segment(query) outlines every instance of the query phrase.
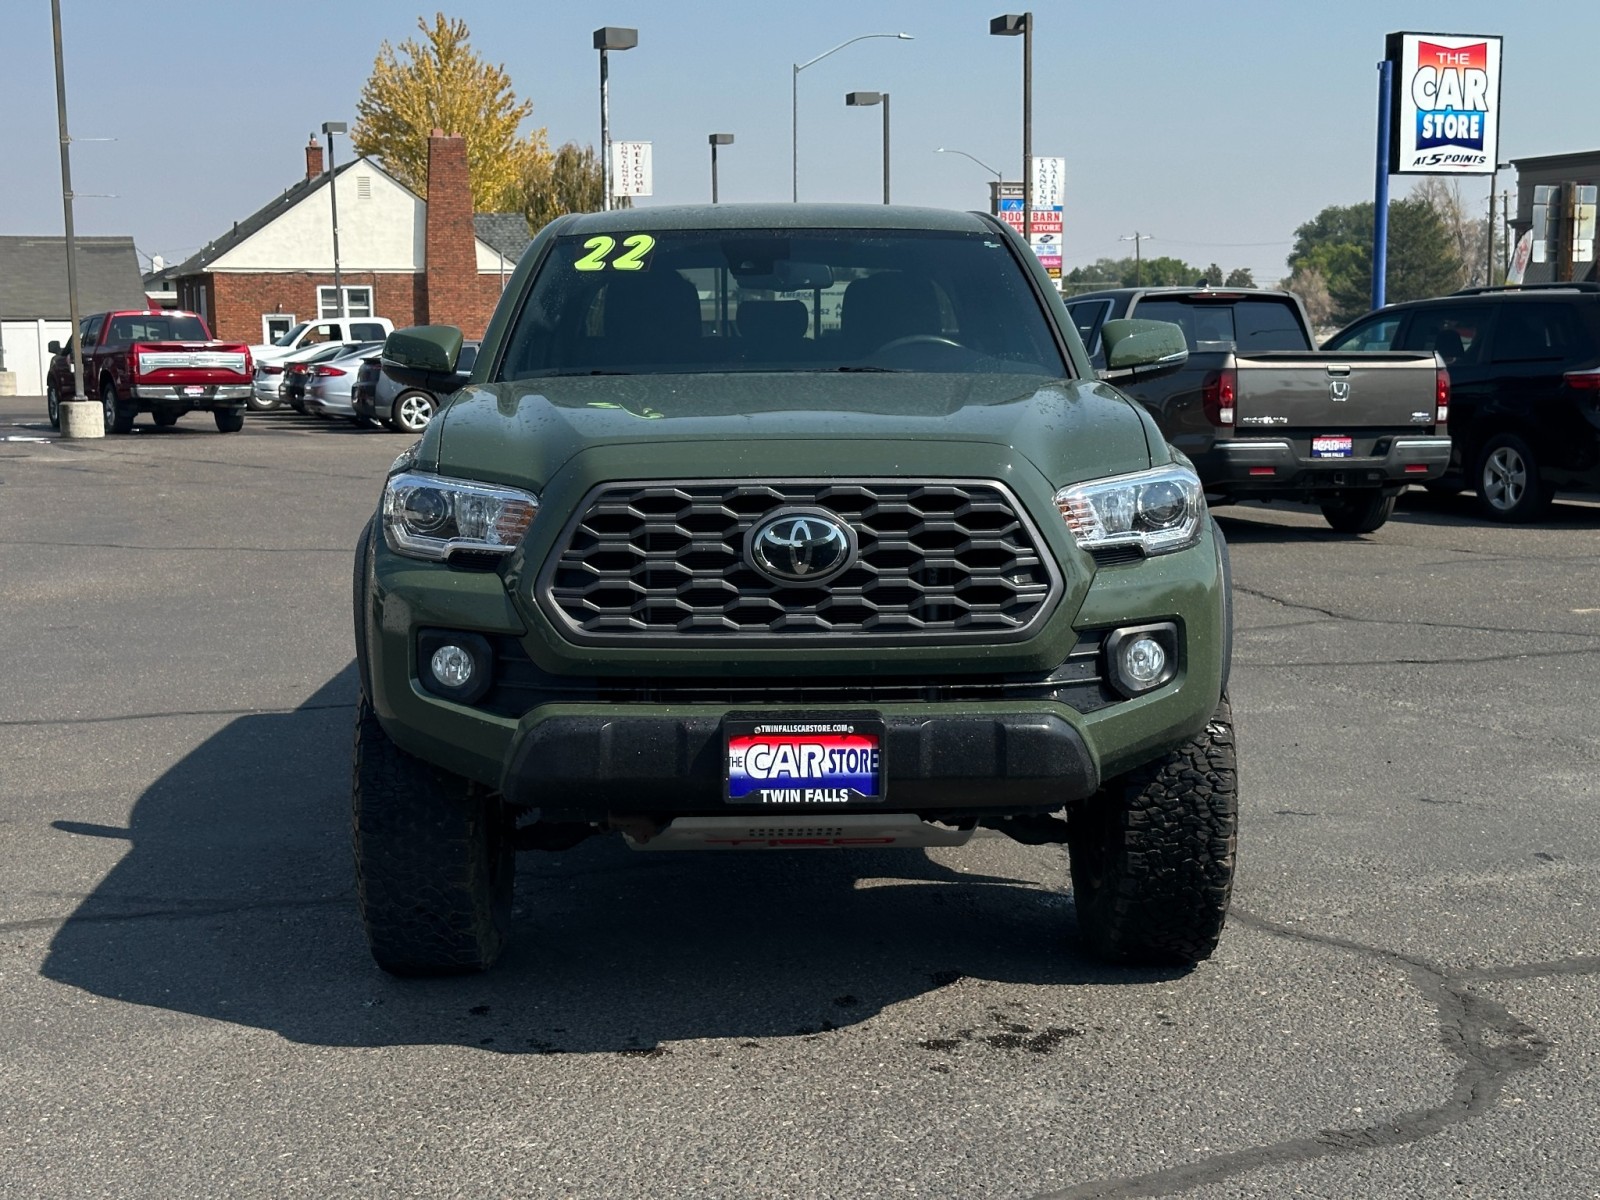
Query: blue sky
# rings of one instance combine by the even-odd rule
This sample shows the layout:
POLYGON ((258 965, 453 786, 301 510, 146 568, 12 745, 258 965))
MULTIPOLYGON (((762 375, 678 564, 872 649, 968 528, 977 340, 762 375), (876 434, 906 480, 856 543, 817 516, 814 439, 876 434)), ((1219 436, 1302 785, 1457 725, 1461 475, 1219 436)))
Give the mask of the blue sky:
MULTIPOLYGON (((1068 266, 1129 252, 1119 236, 1153 234, 1144 252, 1253 268, 1262 282, 1279 278, 1295 227, 1327 205, 1371 199, 1377 63, 1385 33, 1396 29, 1505 35, 1501 159, 1600 148, 1592 86, 1600 5, 1350 0, 1340 3, 1157 0, 1104 4, 1035 2, 1034 149, 1067 158, 1065 237, 1068 266)), ((881 110, 845 108, 847 90, 891 93, 894 200, 945 207, 984 207, 987 174, 937 146, 963 150, 1013 174, 1021 156, 1021 40, 987 36, 1000 2, 641 0, 564 2, 461 0, 444 11, 468 21, 478 53, 504 65, 553 142, 598 140, 597 64, 589 33, 602 24, 637 26, 640 46, 612 57, 613 135, 654 142, 656 204, 709 200, 709 132, 736 134, 719 156, 723 200, 787 200, 790 191, 790 67, 860 33, 909 31, 915 41, 863 40, 800 74, 801 198, 873 202, 881 197, 881 110)), ((62 0, 76 191, 118 196, 77 202, 79 232, 132 235, 141 251, 177 260, 263 204, 302 175, 305 136, 326 120, 349 120, 381 40, 399 43, 414 32, 416 0, 218 0, 129 5, 121 0, 62 0)), ((6 67, 0 74, 0 159, 8 185, 0 194, 0 233, 60 234, 62 223, 48 0, 4 0, 6 67)), ((1481 212, 1489 184, 1474 177, 1461 186, 1481 212)))

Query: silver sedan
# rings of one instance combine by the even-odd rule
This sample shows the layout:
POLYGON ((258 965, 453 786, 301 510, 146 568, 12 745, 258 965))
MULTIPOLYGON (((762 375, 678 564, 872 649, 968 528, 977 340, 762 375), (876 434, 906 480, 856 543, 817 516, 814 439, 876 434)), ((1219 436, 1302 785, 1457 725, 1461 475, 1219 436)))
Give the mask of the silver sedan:
POLYGON ((351 394, 363 359, 382 349, 382 341, 352 344, 340 355, 318 363, 309 370, 304 404, 308 413, 321 418, 341 416, 360 424, 367 424, 366 418, 356 415, 351 394))

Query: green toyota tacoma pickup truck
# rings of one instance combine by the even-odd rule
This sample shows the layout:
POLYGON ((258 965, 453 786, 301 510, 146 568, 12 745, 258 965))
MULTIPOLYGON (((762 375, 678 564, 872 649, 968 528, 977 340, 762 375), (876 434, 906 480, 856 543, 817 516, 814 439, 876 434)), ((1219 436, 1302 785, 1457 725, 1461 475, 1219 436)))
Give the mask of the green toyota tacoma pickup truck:
MULTIPOLYGON (((1038 261, 1004 224, 985 215, 882 206, 730 205, 563 216, 540 232, 502 295, 468 383, 393 467, 355 560, 354 612, 361 693, 355 731, 353 825, 360 909, 377 964, 401 976, 486 969, 508 936, 516 850, 561 851, 594 834, 617 833, 638 851, 959 846, 981 828, 1068 848, 1079 933, 1092 950, 1114 961, 1192 964, 1213 952, 1226 917, 1235 858, 1236 773, 1227 679, 1232 637, 1227 552, 1191 465, 1114 385, 1119 372, 1177 367, 1187 355, 1181 330, 1157 321, 1108 322, 1100 332, 1109 376, 1101 381, 1038 261)), ((416 386, 441 387, 455 369, 460 331, 423 326, 389 336, 383 369, 416 386)))

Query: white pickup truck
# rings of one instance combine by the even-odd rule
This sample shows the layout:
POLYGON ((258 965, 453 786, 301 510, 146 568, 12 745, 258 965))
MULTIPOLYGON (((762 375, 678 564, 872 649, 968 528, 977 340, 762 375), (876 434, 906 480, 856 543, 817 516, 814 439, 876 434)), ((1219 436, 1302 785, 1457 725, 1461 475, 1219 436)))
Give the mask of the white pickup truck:
POLYGON ((367 317, 363 318, 337 318, 297 323, 272 343, 249 347, 256 364, 279 362, 291 355, 321 343, 334 342, 382 342, 394 328, 391 321, 383 318, 367 317))

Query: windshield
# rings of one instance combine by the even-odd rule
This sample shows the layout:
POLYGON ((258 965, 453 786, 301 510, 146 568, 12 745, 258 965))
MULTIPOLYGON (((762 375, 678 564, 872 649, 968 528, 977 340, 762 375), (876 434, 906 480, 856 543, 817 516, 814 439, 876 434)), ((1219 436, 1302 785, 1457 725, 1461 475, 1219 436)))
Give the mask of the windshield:
POLYGON ((140 314, 112 318, 106 342, 206 341, 208 336, 201 319, 192 315, 168 314, 140 314))
POLYGON ((1004 240, 992 234, 924 231, 745 229, 556 239, 518 316, 496 377, 505 380, 554 375, 852 371, 1009 372, 1061 377, 1068 372, 1040 301, 1004 240))
POLYGON ((300 323, 294 325, 276 339, 272 344, 278 347, 287 347, 293 345, 295 340, 306 327, 306 323, 300 323))

